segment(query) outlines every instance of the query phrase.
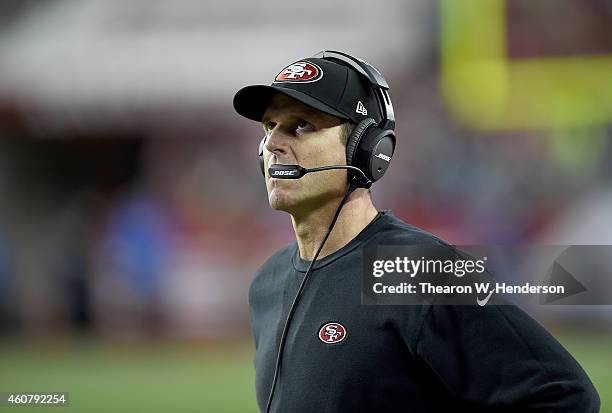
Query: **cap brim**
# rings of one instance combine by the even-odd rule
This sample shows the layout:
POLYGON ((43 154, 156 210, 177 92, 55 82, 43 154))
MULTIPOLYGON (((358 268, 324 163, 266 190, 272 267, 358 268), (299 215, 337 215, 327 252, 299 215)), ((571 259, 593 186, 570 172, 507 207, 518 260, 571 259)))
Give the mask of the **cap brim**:
POLYGON ((317 110, 344 119, 350 119, 346 115, 314 98, 302 92, 292 89, 284 88, 276 86, 260 85, 247 86, 239 90, 235 95, 233 101, 233 105, 237 113, 249 119, 260 122, 274 94, 281 93, 317 110))

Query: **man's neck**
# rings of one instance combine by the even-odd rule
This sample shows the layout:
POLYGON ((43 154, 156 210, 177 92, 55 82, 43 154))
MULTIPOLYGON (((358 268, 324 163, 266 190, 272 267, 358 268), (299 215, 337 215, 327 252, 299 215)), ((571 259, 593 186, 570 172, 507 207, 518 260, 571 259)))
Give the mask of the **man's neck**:
MULTIPOLYGON (((372 203, 367 190, 363 189, 358 189, 351 194, 342 208, 332 231, 317 259, 322 258, 333 253, 347 244, 360 233, 367 225, 373 221, 378 212, 372 203)), ((304 216, 297 217, 292 214, 292 221, 301 258, 305 260, 312 260, 326 233, 340 201, 340 200, 323 206, 318 210, 304 216)))

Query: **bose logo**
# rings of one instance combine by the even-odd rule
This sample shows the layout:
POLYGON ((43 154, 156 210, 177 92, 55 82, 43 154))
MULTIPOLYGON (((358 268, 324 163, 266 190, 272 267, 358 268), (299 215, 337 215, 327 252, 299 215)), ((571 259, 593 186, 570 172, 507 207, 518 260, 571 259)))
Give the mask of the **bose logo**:
POLYGON ((289 175, 293 175, 298 171, 290 170, 277 170, 273 172, 273 175, 280 175, 284 176, 289 175))
POLYGON ((381 153, 378 154, 374 156, 381 159, 382 159, 388 162, 391 160, 391 157, 383 154, 381 153))

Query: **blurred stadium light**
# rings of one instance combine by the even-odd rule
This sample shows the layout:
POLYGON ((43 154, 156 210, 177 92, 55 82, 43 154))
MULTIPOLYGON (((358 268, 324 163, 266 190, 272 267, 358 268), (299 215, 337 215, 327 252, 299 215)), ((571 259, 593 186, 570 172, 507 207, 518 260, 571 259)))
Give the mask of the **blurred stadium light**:
POLYGON ((483 130, 491 130, 559 128, 609 124, 612 118, 612 15, 610 3, 605 1, 579 1, 569 0, 532 2, 515 0, 442 0, 440 4, 442 84, 451 112, 461 121, 471 127, 483 130), (514 37, 526 37, 525 32, 532 36, 521 47, 535 52, 538 56, 512 57, 511 43, 514 37), (555 34, 573 27, 574 50, 567 51, 566 36, 545 36, 552 26, 555 34), (509 20, 509 8, 533 18, 511 31, 517 19, 509 20), (576 13, 585 20, 576 24, 576 13), (554 49, 552 55, 547 55, 547 49, 554 49))

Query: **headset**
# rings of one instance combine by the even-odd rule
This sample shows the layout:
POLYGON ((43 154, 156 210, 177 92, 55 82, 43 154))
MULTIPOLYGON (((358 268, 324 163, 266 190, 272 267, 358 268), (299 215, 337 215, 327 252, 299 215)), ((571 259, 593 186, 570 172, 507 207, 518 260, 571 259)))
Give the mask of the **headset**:
MULTIPOLYGON (((346 164, 358 169, 363 173, 350 172, 350 177, 357 187, 369 188, 370 184, 381 178, 388 168, 395 149, 396 140, 394 131, 395 125, 394 111, 388 92, 389 86, 383 76, 375 67, 360 59, 345 53, 337 51, 326 50, 316 54, 311 58, 320 58, 327 59, 351 68, 366 78, 370 83, 371 87, 375 89, 375 94, 382 118, 380 124, 372 118, 365 118, 356 125, 348 138, 346 148, 346 164)), ((259 147, 259 156, 261 173, 265 176, 265 169, 263 153, 267 135, 262 138, 259 147)))

